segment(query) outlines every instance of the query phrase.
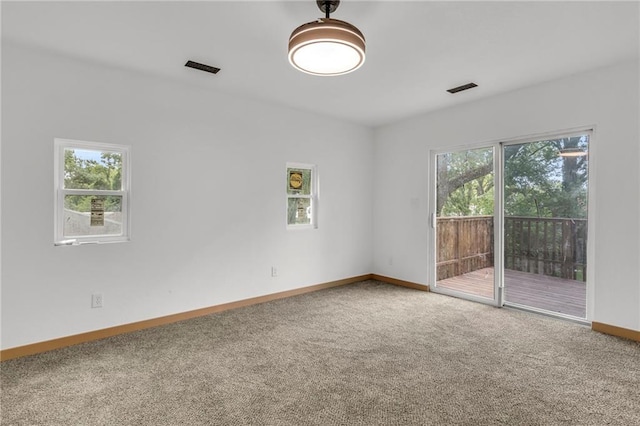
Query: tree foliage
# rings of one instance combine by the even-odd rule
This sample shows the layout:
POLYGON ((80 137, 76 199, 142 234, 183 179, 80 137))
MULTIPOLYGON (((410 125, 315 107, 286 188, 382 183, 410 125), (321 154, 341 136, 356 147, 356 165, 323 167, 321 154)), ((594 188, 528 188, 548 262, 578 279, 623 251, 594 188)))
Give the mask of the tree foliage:
MULTIPOLYGON (((507 216, 586 218, 587 212, 587 156, 559 156, 561 152, 576 150, 586 151, 588 143, 588 136, 579 136, 504 146, 504 209, 507 216)), ((442 154, 438 155, 437 214, 443 216, 492 215, 494 194, 493 181, 493 150, 489 148, 442 154)))
MULTIPOLYGON (((65 155, 64 184, 66 189, 109 190, 120 190, 122 186, 122 157, 121 153, 103 152, 98 153, 100 160, 79 155, 72 149, 65 149, 65 155)), ((78 195, 70 195, 65 198, 65 208, 76 211, 83 212, 90 211, 91 198, 96 196, 78 195)), ((105 211, 120 211, 121 198, 117 196, 104 196, 105 204, 105 211)))
POLYGON ((493 166, 493 151, 489 149, 476 149, 438 155, 437 162, 438 175, 437 198, 437 213, 442 216, 455 216, 488 215, 493 214, 493 195, 494 191, 493 166))

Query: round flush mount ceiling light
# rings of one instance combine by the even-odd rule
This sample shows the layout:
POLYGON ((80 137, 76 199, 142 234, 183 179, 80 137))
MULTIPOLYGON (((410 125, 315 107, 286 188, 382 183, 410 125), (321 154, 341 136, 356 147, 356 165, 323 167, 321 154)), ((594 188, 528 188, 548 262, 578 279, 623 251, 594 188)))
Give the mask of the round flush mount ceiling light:
POLYGON ((309 74, 323 76, 333 76, 346 74, 354 71, 361 67, 365 60, 365 38, 358 28, 347 22, 330 18, 329 14, 337 8, 339 1, 317 1, 319 8, 326 13, 326 17, 300 26, 293 31, 289 40, 289 52, 288 57, 290 62, 296 69, 309 74))

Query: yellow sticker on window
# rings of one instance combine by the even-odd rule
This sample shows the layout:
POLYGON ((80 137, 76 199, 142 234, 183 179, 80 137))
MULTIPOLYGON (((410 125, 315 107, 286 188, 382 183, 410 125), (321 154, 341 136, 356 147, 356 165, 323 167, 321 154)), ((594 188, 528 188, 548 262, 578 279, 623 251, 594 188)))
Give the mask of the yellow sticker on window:
POLYGON ((290 189, 295 190, 300 190, 302 186, 303 182, 303 176, 301 172, 297 171, 290 171, 289 176, 289 185, 290 189))

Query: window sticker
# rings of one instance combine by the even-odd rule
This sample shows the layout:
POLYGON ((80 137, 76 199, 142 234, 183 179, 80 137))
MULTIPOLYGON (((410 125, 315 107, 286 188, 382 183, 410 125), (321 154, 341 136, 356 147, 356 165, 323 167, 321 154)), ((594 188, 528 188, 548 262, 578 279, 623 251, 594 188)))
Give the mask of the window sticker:
POLYGON ((289 188, 292 190, 296 191, 301 189, 303 184, 303 177, 302 172, 298 171, 290 171, 289 174, 289 188))
POLYGON ((105 210, 104 205, 104 199, 100 198, 92 198, 91 201, 90 224, 90 226, 104 226, 104 214, 105 210))

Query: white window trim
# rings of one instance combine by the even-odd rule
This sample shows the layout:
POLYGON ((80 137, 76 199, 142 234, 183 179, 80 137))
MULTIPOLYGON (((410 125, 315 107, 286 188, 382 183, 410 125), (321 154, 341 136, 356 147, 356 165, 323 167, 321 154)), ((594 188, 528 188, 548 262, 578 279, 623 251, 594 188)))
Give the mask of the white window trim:
POLYGON ((130 146, 104 143, 55 138, 54 145, 54 245, 58 246, 65 245, 77 245, 103 243, 125 242, 130 240, 130 167, 131 150, 130 146), (66 195, 93 195, 97 193, 107 196, 114 195, 122 197, 122 233, 118 235, 98 235, 78 236, 70 238, 64 238, 64 200, 66 195), (64 153, 66 148, 72 148, 102 151, 110 151, 122 153, 122 169, 121 176, 122 190, 102 190, 64 189, 64 153))
POLYGON ((318 225, 319 185, 317 166, 313 164, 290 162, 287 161, 285 171, 291 168, 296 169, 306 169, 311 171, 310 195, 296 194, 289 194, 286 190, 285 209, 286 213, 288 210, 288 200, 291 198, 307 198, 311 200, 311 220, 309 224, 289 224, 287 214, 285 214, 285 222, 287 230, 298 230, 317 229, 318 225))

